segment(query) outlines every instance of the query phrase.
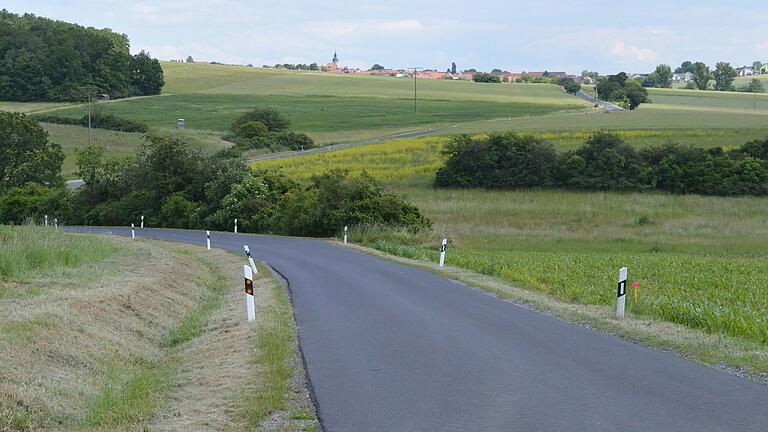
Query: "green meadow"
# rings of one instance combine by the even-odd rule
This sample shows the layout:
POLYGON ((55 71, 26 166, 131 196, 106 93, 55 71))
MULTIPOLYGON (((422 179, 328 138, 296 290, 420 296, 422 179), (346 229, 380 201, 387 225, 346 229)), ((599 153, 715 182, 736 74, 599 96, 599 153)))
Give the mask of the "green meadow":
MULTIPOLYGON (((154 128, 175 128, 177 118, 184 118, 188 129, 215 131, 222 134, 227 133, 233 120, 246 111, 255 107, 270 107, 282 111, 291 122, 292 129, 309 133, 320 132, 345 131, 388 130, 405 127, 417 129, 433 126, 474 121, 478 119, 489 119, 541 115, 564 109, 580 108, 578 101, 573 99, 574 105, 528 102, 509 102, 436 99, 422 99, 417 102, 417 112, 413 113, 413 99, 384 97, 316 95, 259 95, 198 93, 132 100, 102 106, 102 112, 140 121, 154 128)), ((60 109, 56 114, 74 117, 82 117, 82 108, 60 109)), ((560 91, 552 87, 552 92, 560 91)))

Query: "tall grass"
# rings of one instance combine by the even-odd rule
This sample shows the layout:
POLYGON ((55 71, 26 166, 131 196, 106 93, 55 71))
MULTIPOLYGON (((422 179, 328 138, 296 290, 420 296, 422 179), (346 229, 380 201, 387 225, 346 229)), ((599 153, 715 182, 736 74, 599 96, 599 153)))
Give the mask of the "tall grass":
POLYGON ((99 392, 94 396, 83 421, 86 426, 99 426, 114 430, 124 426, 145 423, 152 419, 158 407, 162 404, 173 381, 174 366, 168 363, 154 362, 139 359, 131 364, 121 364, 113 361, 109 365, 107 375, 99 392))
MULTIPOLYGON (((283 287, 277 282, 272 280, 269 288, 273 303, 259 312, 263 317, 257 330, 258 336, 258 352, 251 360, 256 366, 260 384, 258 390, 243 397, 242 414, 250 427, 258 427, 267 416, 286 408, 286 396, 290 390, 290 380, 293 374, 291 359, 297 343, 295 336, 296 331, 290 303, 283 287)), ((260 274, 269 276, 269 270, 260 267, 260 274)))
POLYGON ((107 239, 93 236, 82 236, 65 233, 49 228, 30 226, 18 227, 0 226, 0 281, 9 281, 24 282, 42 275, 50 275, 63 268, 77 267, 85 264, 103 260, 111 256, 116 250, 115 246, 107 239))

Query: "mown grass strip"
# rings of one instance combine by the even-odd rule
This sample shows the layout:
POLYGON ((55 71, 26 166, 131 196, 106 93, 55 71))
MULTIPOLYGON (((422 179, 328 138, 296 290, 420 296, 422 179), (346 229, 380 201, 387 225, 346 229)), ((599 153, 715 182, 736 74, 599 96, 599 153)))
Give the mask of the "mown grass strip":
POLYGON ((210 272, 207 276, 205 281, 205 285, 208 289, 208 295, 204 301, 194 310, 186 316, 178 327, 172 330, 169 334, 169 347, 176 347, 203 334, 207 323, 211 315, 219 308, 225 304, 224 295, 227 289, 227 279, 222 270, 207 260, 186 250, 180 250, 176 252, 186 254, 208 268, 210 272))
POLYGON ((221 268, 188 250, 180 250, 176 253, 188 255, 209 270, 202 283, 207 289, 207 296, 198 307, 187 314, 176 327, 169 332, 164 353, 159 360, 131 359, 122 363, 111 360, 99 392, 93 397, 84 420, 84 425, 92 427, 119 428, 148 423, 168 398, 168 393, 179 368, 180 362, 177 349, 185 343, 203 334, 209 319, 214 312, 224 304, 224 295, 227 289, 227 279, 221 268))

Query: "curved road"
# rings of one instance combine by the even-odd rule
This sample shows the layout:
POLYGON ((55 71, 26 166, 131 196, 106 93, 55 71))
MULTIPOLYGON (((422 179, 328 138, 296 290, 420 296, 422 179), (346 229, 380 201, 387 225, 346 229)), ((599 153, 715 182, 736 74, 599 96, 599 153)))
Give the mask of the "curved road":
MULTIPOLYGON (((768 387, 698 365, 673 355, 636 345, 615 337, 553 319, 500 300, 428 272, 368 256, 326 241, 212 232, 212 246, 242 252, 242 244, 249 244, 254 256, 276 269, 289 281, 301 344, 323 425, 329 432, 474 431, 590 431, 716 431, 768 431, 768 387)), ((205 245, 204 232, 137 228, 137 236, 205 245)), ((126 228, 74 228, 70 231, 130 234, 126 228)))
POLYGON ((602 108, 610 112, 622 112, 627 110, 617 105, 607 101, 597 99, 593 96, 588 94, 582 90, 579 90, 576 94, 576 96, 584 100, 593 104, 596 104, 602 108))

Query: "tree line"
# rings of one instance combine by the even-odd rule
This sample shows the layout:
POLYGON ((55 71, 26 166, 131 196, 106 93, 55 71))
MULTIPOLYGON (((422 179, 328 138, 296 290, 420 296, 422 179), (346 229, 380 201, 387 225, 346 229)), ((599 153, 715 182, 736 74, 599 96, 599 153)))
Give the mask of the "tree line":
MULTIPOLYGON (((643 87, 668 88, 672 86, 675 74, 690 74, 690 78, 686 83, 686 88, 691 89, 705 90, 712 89, 719 91, 738 91, 760 93, 765 91, 762 81, 756 78, 751 79, 750 82, 739 87, 734 87, 734 82, 737 75, 737 70, 727 62, 718 62, 713 69, 702 62, 683 61, 673 72, 670 66, 665 64, 658 65, 654 71, 647 76, 637 79, 643 87)), ((757 61, 752 64, 753 69, 759 72, 763 66, 762 62, 757 61)))
POLYGON ((36 16, 31 14, 17 15, 3 9, 0 13, 0 100, 23 101, 81 101, 87 96, 104 93, 113 98, 159 94, 164 84, 163 72, 159 62, 143 51, 135 55, 130 54, 128 36, 105 29, 95 29, 36 16))
POLYGON ((23 223, 29 219, 40 220, 46 214, 57 217, 62 223, 85 225, 127 225, 143 216, 150 226, 181 228, 230 230, 236 217, 241 229, 251 232, 307 236, 332 236, 344 225, 382 225, 404 227, 414 230, 429 228, 431 223, 417 208, 388 191, 366 174, 355 178, 344 171, 330 171, 312 178, 309 184, 297 183, 278 171, 250 169, 240 160, 217 156, 206 156, 192 149, 183 139, 153 134, 144 135, 145 143, 136 154, 120 159, 108 159, 98 145, 77 149, 77 175, 84 180, 85 185, 75 191, 64 189, 60 173, 64 155, 60 146, 49 142, 47 134, 37 121, 23 114, 0 111, 0 223, 23 223))
POLYGON ((736 149, 727 151, 719 147, 705 149, 672 143, 638 150, 624 142, 620 136, 611 132, 601 131, 593 134, 579 148, 559 154, 552 145, 534 136, 509 132, 492 134, 483 138, 476 138, 466 135, 455 136, 443 151, 446 163, 436 171, 435 186, 443 187, 503 189, 510 188, 557 188, 596 191, 645 191, 654 190, 680 194, 717 195, 721 196, 768 195, 768 140, 749 142, 736 149))

